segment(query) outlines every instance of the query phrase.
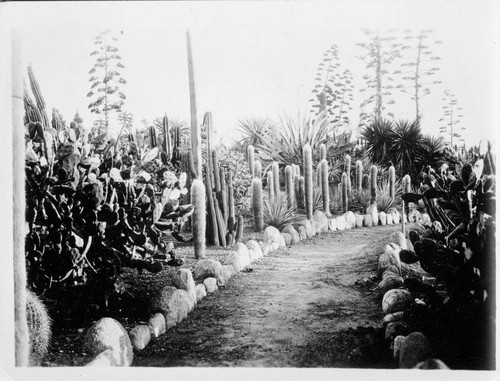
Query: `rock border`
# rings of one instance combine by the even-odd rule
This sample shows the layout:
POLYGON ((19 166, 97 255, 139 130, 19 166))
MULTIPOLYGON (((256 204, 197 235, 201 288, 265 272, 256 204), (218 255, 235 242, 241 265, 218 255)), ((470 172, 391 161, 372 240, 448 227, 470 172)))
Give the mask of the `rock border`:
MULTIPOLYGON (((379 256, 378 270, 381 280, 378 286, 379 293, 382 298, 382 311, 384 316, 381 322, 382 327, 385 331, 385 339, 389 344, 393 359, 398 362, 399 368, 404 369, 450 369, 441 359, 434 358, 435 354, 427 337, 421 332, 412 329, 408 321, 405 321, 405 310, 415 304, 425 304, 423 301, 413 296, 411 292, 404 285, 403 273, 408 271, 405 264, 400 261, 399 254, 400 250, 411 248, 411 241, 404 236, 402 232, 396 232, 389 237, 392 242, 386 245, 385 251, 379 256)), ((421 223, 413 221, 412 225, 421 223)), ((412 228, 408 227, 407 234, 412 228)))
MULTIPOLYGON (((209 294, 216 292, 219 286, 225 285, 231 277, 245 269, 253 262, 276 251, 290 246, 323 233, 328 233, 361 227, 374 226, 372 216, 377 209, 368 211, 368 215, 356 214, 350 211, 339 216, 327 217, 322 211, 316 211, 312 220, 304 219, 294 224, 287 225, 281 232, 274 227, 270 226, 265 229, 263 241, 258 242, 250 238, 245 244, 240 242, 235 245, 234 250, 229 253, 223 263, 212 259, 199 259, 194 270, 196 279, 202 279, 201 283, 195 284, 191 270, 184 268, 179 269, 174 277, 173 286, 166 286, 160 293, 153 304, 153 312, 147 324, 139 324, 133 327, 128 333, 134 351, 142 351, 153 339, 165 334, 167 330, 182 322, 201 300, 209 294), (368 219, 370 223, 364 223, 368 219)), ((84 366, 119 366, 113 361, 102 361, 102 359, 120 355, 120 353, 107 353, 118 349, 106 349, 84 366)), ((386 217, 384 211, 382 217, 378 219, 378 224, 383 225, 400 223, 400 213, 394 208, 387 216, 392 216, 392 219, 386 217)))

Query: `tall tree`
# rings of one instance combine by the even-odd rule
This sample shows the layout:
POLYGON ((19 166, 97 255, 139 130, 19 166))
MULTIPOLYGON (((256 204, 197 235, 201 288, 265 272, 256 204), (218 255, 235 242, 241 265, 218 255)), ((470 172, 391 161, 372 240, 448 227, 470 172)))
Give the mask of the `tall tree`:
MULTIPOLYGON (((393 75, 390 71, 391 64, 399 55, 399 50, 400 44, 394 42, 396 37, 390 35, 381 37, 379 33, 367 30, 364 31, 368 38, 368 42, 358 43, 357 46, 361 47, 366 53, 362 56, 358 57, 365 63, 368 73, 363 78, 366 82, 366 87, 359 91, 372 93, 360 104, 361 111, 360 120, 360 125, 366 125, 375 120, 381 120, 386 109, 385 104, 395 104, 394 99, 384 100, 386 96, 391 96, 393 87, 392 83, 394 80, 393 75), (367 107, 373 107, 372 111, 367 111, 367 107)), ((387 115, 393 117, 392 113, 388 112, 387 115)))
POLYGON ((438 120, 444 123, 446 123, 440 127, 440 133, 449 136, 449 148, 456 148, 457 145, 464 144, 465 142, 461 132, 465 130, 465 127, 461 125, 463 116, 462 114, 463 108, 458 106, 458 102, 456 96, 447 89, 444 92, 443 102, 445 103, 443 107, 443 117, 438 120))
POLYGON ((118 53, 119 49, 115 46, 118 42, 117 38, 111 35, 109 31, 101 32, 96 38, 94 43, 95 49, 89 55, 97 57, 93 67, 89 72, 90 76, 91 90, 87 95, 92 101, 88 107, 93 114, 99 115, 99 119, 104 114, 104 132, 108 133, 110 113, 114 112, 119 114, 126 98, 125 94, 120 90, 122 85, 126 84, 126 80, 122 76, 119 70, 125 68, 121 61, 121 57, 118 53))
POLYGON ((351 103, 353 100, 352 94, 354 88, 351 71, 347 70, 342 71, 338 51, 337 45, 333 44, 323 55, 321 62, 319 63, 315 79, 316 84, 312 92, 314 97, 310 99, 312 111, 316 116, 322 112, 326 112, 330 121, 333 125, 335 129, 349 123, 348 111, 352 110, 351 103))
MULTIPOLYGON (((416 119, 419 122, 421 118, 421 111, 420 107, 422 98, 430 93, 430 86, 441 83, 441 81, 431 79, 439 70, 439 67, 431 65, 442 58, 432 53, 430 44, 427 42, 432 34, 432 30, 421 30, 417 37, 410 34, 411 30, 405 30, 404 42, 401 46, 401 51, 406 50, 411 52, 408 56, 404 58, 401 66, 408 69, 404 71, 399 70, 394 73, 401 75, 404 82, 408 83, 407 85, 403 84, 399 84, 395 89, 399 89, 404 93, 409 94, 415 103, 416 119)), ((438 40, 434 40, 433 45, 443 44, 438 40)))

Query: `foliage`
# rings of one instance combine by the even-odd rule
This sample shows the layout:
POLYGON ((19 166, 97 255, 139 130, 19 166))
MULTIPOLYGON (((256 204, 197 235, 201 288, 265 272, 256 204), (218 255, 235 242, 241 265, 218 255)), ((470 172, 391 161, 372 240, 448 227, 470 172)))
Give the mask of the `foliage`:
POLYGON ((328 137, 329 122, 325 113, 323 113, 313 120, 309 117, 299 117, 295 119, 287 117, 282 118, 279 125, 274 126, 270 131, 268 138, 255 146, 255 151, 259 155, 261 160, 269 162, 274 161, 278 162, 282 166, 294 164, 302 166, 303 162, 302 153, 302 148, 306 145, 310 145, 313 152, 319 155, 319 147, 323 142, 326 146, 327 150, 333 145, 333 139, 328 137))
MULTIPOLYGON (((386 104, 394 104, 394 100, 390 99, 384 103, 384 98, 391 95, 393 87, 393 74, 389 72, 388 66, 399 56, 399 44, 394 43, 395 37, 391 36, 382 36, 378 33, 367 30, 365 32, 369 42, 358 43, 357 46, 361 47, 365 52, 364 56, 359 57, 365 64, 370 73, 365 75, 363 79, 368 87, 359 90, 362 92, 368 91, 371 94, 361 103, 360 108, 363 110, 360 116, 360 125, 366 125, 373 122, 372 115, 374 116, 374 120, 381 120, 386 109, 386 104), (373 107, 372 111, 365 111, 368 106, 373 107)), ((388 116, 393 116, 390 112, 388 116)))
POLYGON ((119 114, 126 98, 125 94, 121 91, 122 85, 126 84, 126 80, 122 76, 120 72, 124 67, 121 61, 121 57, 118 53, 119 49, 115 46, 118 41, 116 37, 112 36, 109 31, 105 31, 96 36, 94 44, 96 47, 89 55, 96 56, 96 60, 92 68, 89 72, 90 77, 89 81, 91 90, 86 96, 92 100, 88 107, 90 112, 99 116, 104 114, 104 124, 105 132, 108 133, 109 121, 110 113, 115 112, 119 114))
POLYGON ((132 130, 133 116, 130 112, 122 111, 118 116, 118 120, 121 124, 121 128, 117 138, 120 144, 119 143, 119 148, 126 146, 129 142, 129 137, 132 133, 132 130))
POLYGON ((251 213, 250 206, 250 196, 249 191, 252 183, 252 179, 245 155, 239 150, 234 147, 228 147, 220 143, 214 148, 217 153, 220 168, 224 168, 226 172, 231 171, 233 179, 232 183, 234 191, 234 204, 238 212, 247 216, 251 213))
MULTIPOLYGON (((399 89, 404 93, 410 94, 412 99, 415 103, 416 112, 415 119, 420 122, 421 116, 420 107, 422 98, 430 93, 430 86, 441 83, 441 81, 427 79, 433 76, 439 71, 439 67, 435 66, 429 67, 429 63, 435 63, 442 58, 433 54, 427 41, 433 31, 429 30, 421 30, 417 37, 410 34, 408 29, 404 38, 404 42, 400 48, 402 50, 411 51, 416 50, 416 56, 406 57, 400 65, 405 71, 399 70, 393 73, 402 75, 402 80, 409 83, 408 85, 400 84, 394 88, 399 89), (416 44, 411 43, 416 40, 416 44)), ((440 40, 432 42, 437 45, 442 43, 440 40)))
POLYGON ((444 135, 449 135, 450 140, 445 143, 452 149, 457 149, 457 145, 464 145, 465 142, 460 132, 465 130, 465 127, 461 125, 463 115, 461 113, 463 109, 462 107, 458 107, 458 102, 455 95, 448 90, 445 90, 443 99, 442 99, 445 104, 443 107, 443 117, 438 120, 441 122, 446 123, 440 127, 440 133, 444 135), (456 139, 455 144, 454 143, 454 138, 456 139))
POLYGON ((280 192, 277 197, 274 197, 273 200, 268 200, 268 199, 264 201, 264 207, 263 211, 264 223, 267 226, 275 226, 280 232, 286 225, 294 223, 297 219, 296 213, 294 208, 288 205, 287 196, 285 192, 280 192))
POLYGON ((385 120, 377 121, 365 128, 362 132, 363 139, 366 139, 366 154, 375 164, 386 167, 394 165, 399 177, 409 173, 413 180, 426 165, 437 166, 443 161, 442 140, 422 135, 418 121, 409 122, 403 120, 395 122, 385 120))
POLYGON ((423 233, 409 232, 414 248, 414 252, 400 252, 402 262, 413 263, 418 262, 423 269, 435 278, 433 285, 423 285, 418 279, 412 278, 405 280, 405 285, 413 292, 419 292, 426 305, 425 310, 426 321, 416 320, 415 324, 427 323, 417 328, 430 337, 434 337, 437 351, 447 363, 466 357, 474 360, 474 365, 485 369, 494 366, 494 362, 489 363, 489 356, 482 353, 466 353, 466 349, 484 347, 494 334, 495 306, 495 278, 496 186, 494 158, 490 148, 485 154, 480 154, 471 163, 465 163, 459 171, 451 171, 447 165, 439 169, 430 168, 426 171, 420 193, 406 193, 402 197, 406 202, 423 203, 431 220, 423 233))
POLYGON ((352 73, 347 69, 342 72, 340 69, 340 63, 337 45, 333 44, 323 55, 323 58, 318 67, 315 80, 316 84, 313 90, 314 98, 309 100, 312 104, 312 110, 316 109, 314 114, 318 115, 322 112, 326 112, 331 123, 336 127, 347 126, 349 123, 348 110, 352 110, 351 104, 353 100, 353 91, 354 87, 352 73))
POLYGON ((274 128, 272 123, 269 119, 265 118, 249 118, 247 119, 242 119, 238 121, 238 132, 242 133, 243 137, 240 142, 241 148, 244 153, 249 145, 257 146, 264 142, 268 137, 272 129, 274 128))

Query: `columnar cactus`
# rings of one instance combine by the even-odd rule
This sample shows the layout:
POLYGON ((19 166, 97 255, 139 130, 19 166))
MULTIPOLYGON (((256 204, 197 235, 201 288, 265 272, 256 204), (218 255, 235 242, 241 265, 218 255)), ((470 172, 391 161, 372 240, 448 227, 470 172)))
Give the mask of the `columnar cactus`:
POLYGON ((356 185, 358 193, 361 193, 363 188, 362 189, 363 169, 362 161, 358 160, 356 162, 356 185))
POLYGON ((191 188, 191 199, 194 207, 192 221, 193 237, 195 253, 195 258, 199 259, 201 258, 205 258, 206 254, 206 204, 205 185, 201 179, 194 179, 191 188))
POLYGON ((221 191, 221 185, 219 173, 219 167, 218 160, 217 151, 214 150, 212 153, 213 161, 213 165, 214 185, 216 193, 221 191))
POLYGON ((377 174, 378 170, 376 166, 372 165, 370 169, 370 192, 371 198, 370 203, 372 204, 376 203, 377 191, 377 174))
POLYGON ((321 181, 321 185, 323 204, 323 211, 325 215, 330 216, 330 206, 329 208, 330 202, 329 194, 328 177, 328 163, 326 159, 323 159, 320 164, 321 181))
POLYGON ((410 193, 411 191, 411 179, 410 175, 405 175, 403 179, 403 193, 410 193))
POLYGON ((273 162, 272 167, 273 176, 274 184, 274 192, 275 198, 278 198, 280 191, 280 185, 279 170, 279 166, 277 162, 273 162))
POLYGON ((207 172, 206 173, 205 183, 209 212, 210 224, 210 233, 208 236, 212 244, 219 246, 219 238, 217 218, 215 206, 215 203, 217 203, 217 199, 214 199, 212 190, 211 177, 208 171, 208 163, 206 163, 205 166, 207 172))
POLYGON ((262 187, 262 183, 260 178, 254 178, 252 182, 252 206, 254 221, 254 227, 256 232, 262 232, 264 223, 263 220, 263 206, 262 187))
POLYGON ((289 207, 293 207, 295 198, 294 193, 294 185, 293 170, 291 166, 287 165, 285 168, 285 186, 287 195, 287 199, 289 207))
POLYGON ((299 201, 301 206, 302 204, 305 208, 305 181, 304 176, 300 176, 299 179, 298 183, 299 185, 298 197, 297 198, 299 204, 299 201))
POLYGON ((191 40, 189 30, 186 34, 187 44, 188 72, 189 78, 190 105, 191 115, 191 150, 193 154, 193 162, 195 170, 195 176, 200 179, 202 175, 202 166, 201 143, 201 129, 197 120, 197 110, 195 86, 193 59, 191 47, 191 40))
POLYGON ((235 240, 235 244, 238 243, 243 235, 244 225, 244 220, 242 215, 239 215, 238 217, 236 231, 235 240))
POLYGON ((255 176, 254 170, 255 156, 254 151, 254 147, 251 145, 250 144, 247 148, 247 159, 249 166, 249 170, 253 179, 254 175, 255 176))
POLYGON ((168 119, 167 115, 166 114, 163 118, 162 122, 163 134, 163 149, 167 156, 168 160, 172 159, 171 158, 171 146, 170 133, 168 119))
POLYGON ((275 197, 274 182, 274 178, 273 173, 270 169, 267 173, 268 194, 269 201, 272 203, 273 203, 275 197))
POLYGON ((306 215, 308 220, 312 220, 313 216, 313 172, 312 157, 312 153, 310 145, 305 145, 303 148, 304 173, 305 187, 305 193, 306 215))
POLYGON ((345 160, 345 172, 347 175, 347 181, 348 193, 350 194, 352 189, 351 188, 351 159, 350 155, 346 155, 345 160))
POLYGON ((48 314, 47 309, 39 297, 31 291, 27 291, 26 309, 30 340, 31 360, 35 364, 46 355, 49 347, 52 332, 51 328, 52 322, 48 314))
POLYGON ((219 170, 220 172, 220 188, 221 186, 220 199, 221 209, 224 219, 225 223, 227 224, 229 213, 227 194, 228 192, 226 183, 225 178, 225 170, 222 166, 219 170))
POLYGON ((261 179, 262 173, 262 165, 260 161, 259 160, 255 160, 254 165, 254 178, 256 178, 261 179))
POLYGON ((206 130, 206 155, 208 166, 208 171, 206 171, 206 175, 213 176, 212 172, 213 170, 212 156, 214 140, 213 136, 214 134, 214 128, 213 123, 212 116, 211 112, 206 112, 204 116, 203 124, 206 130))
POLYGON ((392 200, 396 199, 395 198, 395 170, 394 166, 391 166, 389 169, 389 193, 392 200))
POLYGON ((294 171, 294 175, 297 175, 299 178, 301 174, 300 173, 300 166, 298 165, 293 164, 294 171))
POLYGON ((157 136, 156 129, 154 126, 150 126, 148 131, 150 140, 150 147, 153 148, 157 147, 157 136))
POLYGON ((327 153, 326 148, 326 146, 323 142, 320 146, 320 161, 325 160, 326 158, 327 153))
POLYGON ((234 189, 232 181, 232 173, 229 169, 228 174, 228 227, 228 231, 233 232, 235 228, 236 221, 234 203, 234 189))
POLYGON ((341 192, 342 198, 342 209, 344 213, 348 211, 348 177, 345 171, 342 175, 341 183, 341 187, 342 193, 341 192))
POLYGON ((369 189, 370 185, 370 174, 364 174, 362 178, 362 189, 369 189))

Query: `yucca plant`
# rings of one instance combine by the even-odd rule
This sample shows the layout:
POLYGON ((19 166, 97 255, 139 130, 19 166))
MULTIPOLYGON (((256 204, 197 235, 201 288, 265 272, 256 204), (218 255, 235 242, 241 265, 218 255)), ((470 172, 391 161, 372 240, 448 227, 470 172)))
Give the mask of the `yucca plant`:
POLYGON ((246 119, 239 119, 237 132, 238 130, 243 136, 241 142, 242 147, 245 149, 250 145, 254 146, 260 145, 263 141, 267 140, 270 132, 273 128, 272 122, 266 118, 248 118, 246 119))
POLYGON ((263 217, 265 226, 272 226, 276 227, 280 231, 287 225, 293 223, 297 220, 297 216, 294 208, 288 205, 286 192, 281 192, 271 202, 268 198, 264 200, 263 217))
POLYGON ((378 119, 368 126, 362 131, 361 135, 366 141, 366 153, 374 164, 384 163, 388 158, 389 153, 393 136, 393 122, 386 119, 378 119))
POLYGON ((323 113, 313 120, 311 117, 305 117, 299 116, 295 119, 286 116, 281 119, 279 124, 272 128, 267 138, 256 145, 256 150, 262 160, 271 161, 276 161, 283 165, 287 165, 296 164, 302 167, 302 148, 306 145, 310 145, 313 153, 317 153, 319 158, 319 146, 324 143, 327 150, 332 146, 334 142, 333 138, 328 137, 329 122, 324 113, 323 113))

